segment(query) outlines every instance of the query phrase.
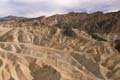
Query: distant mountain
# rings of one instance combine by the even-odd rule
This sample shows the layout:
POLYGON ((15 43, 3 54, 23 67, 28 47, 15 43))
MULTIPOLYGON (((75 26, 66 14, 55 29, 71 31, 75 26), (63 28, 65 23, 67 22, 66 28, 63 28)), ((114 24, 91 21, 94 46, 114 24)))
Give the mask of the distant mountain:
POLYGON ((26 17, 22 17, 12 16, 5 16, 7 17, 0 18, 0 22, 9 21, 13 20, 17 20, 26 19, 26 17))

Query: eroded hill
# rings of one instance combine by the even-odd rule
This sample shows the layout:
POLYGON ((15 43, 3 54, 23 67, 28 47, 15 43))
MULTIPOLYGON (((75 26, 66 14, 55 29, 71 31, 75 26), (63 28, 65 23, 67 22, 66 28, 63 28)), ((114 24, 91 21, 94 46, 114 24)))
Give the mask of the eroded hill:
POLYGON ((84 13, 77 13, 71 12, 71 13, 60 15, 54 15, 49 17, 41 16, 43 17, 33 18, 29 18, 10 16, 4 19, 0 19, 0 74, 0 80, 120 80, 120 41, 119 37, 120 35, 119 31, 120 23, 120 12, 105 13, 99 12, 94 13, 90 14, 84 13))

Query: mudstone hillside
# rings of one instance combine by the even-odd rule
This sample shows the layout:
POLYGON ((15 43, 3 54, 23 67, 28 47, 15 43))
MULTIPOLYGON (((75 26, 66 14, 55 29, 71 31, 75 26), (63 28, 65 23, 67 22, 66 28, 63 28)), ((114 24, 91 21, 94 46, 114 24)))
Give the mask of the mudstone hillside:
POLYGON ((19 17, 13 16, 9 16, 2 18, 0 18, 0 80, 120 80, 120 11, 116 12, 105 13, 101 12, 97 12, 89 14, 87 13, 79 13, 71 12, 67 14, 60 14, 62 15, 57 14, 52 16, 47 17, 43 16, 35 18, 19 17))

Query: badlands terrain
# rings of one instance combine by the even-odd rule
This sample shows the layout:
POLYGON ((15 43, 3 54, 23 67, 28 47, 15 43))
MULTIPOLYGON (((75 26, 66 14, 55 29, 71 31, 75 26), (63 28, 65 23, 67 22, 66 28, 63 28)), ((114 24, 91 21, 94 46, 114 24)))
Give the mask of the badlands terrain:
POLYGON ((14 16, 9 16, 2 18, 0 18, 0 80, 120 80, 120 25, 120 11, 116 12, 112 12, 108 13, 97 12, 89 14, 87 13, 77 13, 71 12, 67 14, 60 14, 62 15, 57 14, 52 16, 47 17, 43 16, 35 18, 18 17, 14 16))

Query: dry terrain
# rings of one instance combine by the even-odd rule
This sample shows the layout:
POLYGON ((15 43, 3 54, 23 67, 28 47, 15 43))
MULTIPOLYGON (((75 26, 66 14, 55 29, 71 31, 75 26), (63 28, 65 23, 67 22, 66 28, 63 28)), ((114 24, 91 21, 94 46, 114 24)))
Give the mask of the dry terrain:
POLYGON ((18 17, 14 16, 9 16, 2 18, 0 18, 0 80, 120 80, 120 25, 120 11, 116 12, 106 13, 98 12, 89 14, 85 13, 76 13, 72 12, 67 14, 59 15, 58 14, 51 16, 47 17, 43 16, 35 18, 18 17))

